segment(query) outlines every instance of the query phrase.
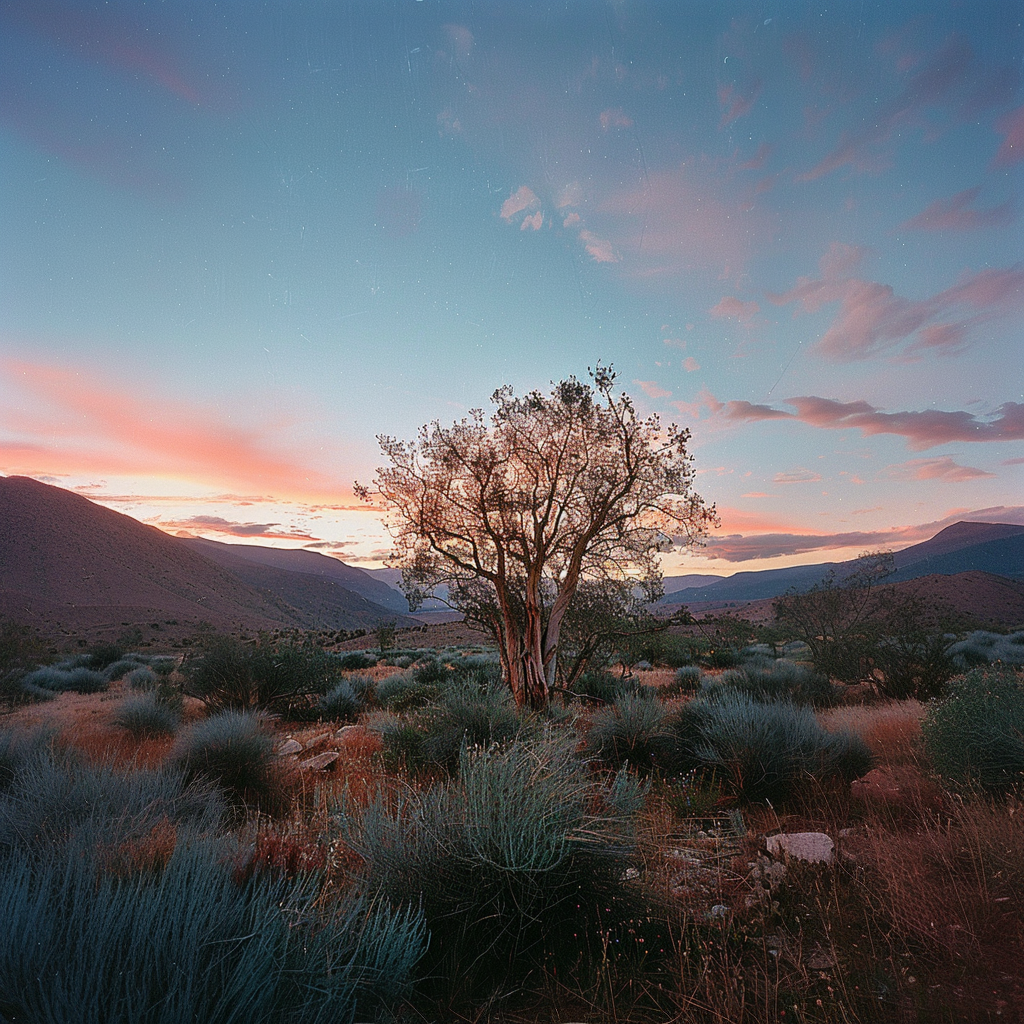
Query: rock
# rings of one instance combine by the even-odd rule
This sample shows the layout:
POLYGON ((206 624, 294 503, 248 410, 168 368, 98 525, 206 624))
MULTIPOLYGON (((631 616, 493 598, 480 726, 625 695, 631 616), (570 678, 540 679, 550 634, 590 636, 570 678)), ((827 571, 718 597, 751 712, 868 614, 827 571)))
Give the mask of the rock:
POLYGON ((769 854, 780 860, 792 859, 812 863, 832 863, 834 859, 834 843, 828 835, 818 832, 804 832, 802 833, 782 833, 768 837, 766 843, 769 854))
POLYGON ((321 733, 306 741, 303 747, 304 750, 310 750, 322 744, 330 739, 330 734, 325 732, 326 733, 321 733))
POLYGON ((289 738, 277 749, 276 754, 279 756, 286 756, 299 753, 303 748, 302 744, 294 739, 289 738))
POLYGON ((875 768, 862 777, 853 781, 851 785, 851 796, 855 799, 865 802, 885 804, 898 803, 900 799, 901 789, 895 778, 885 768, 875 768))
POLYGON ((324 770, 339 757, 338 751, 326 751, 299 763, 299 767, 303 769, 312 770, 324 770))
POLYGON ((341 727, 335 734, 335 740, 343 740, 347 737, 354 734, 358 735, 365 731, 362 726, 351 724, 341 727))
POLYGON ((819 948, 810 955, 806 961, 806 965, 810 970, 821 971, 827 971, 831 969, 835 966, 835 962, 829 953, 819 948))

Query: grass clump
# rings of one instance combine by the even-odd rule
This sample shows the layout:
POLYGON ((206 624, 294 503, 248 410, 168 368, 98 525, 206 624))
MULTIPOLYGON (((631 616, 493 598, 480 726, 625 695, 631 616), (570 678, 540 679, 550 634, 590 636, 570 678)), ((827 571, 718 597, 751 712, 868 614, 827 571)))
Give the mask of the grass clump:
POLYGON ((820 725, 811 708, 786 701, 761 702, 745 693, 722 687, 690 701, 667 722, 674 743, 666 765, 672 775, 696 769, 712 770, 718 779, 744 800, 778 802, 792 796, 800 787, 811 782, 823 783, 835 779, 850 781, 866 773, 872 765, 872 756, 861 738, 843 731, 829 733, 820 725))
POLYGON ((810 667, 784 659, 775 659, 754 656, 738 666, 723 673, 722 681, 760 700, 791 700, 796 703, 824 707, 832 706, 837 701, 837 691, 826 675, 810 667))
POLYGON ((233 803, 258 806, 268 810, 279 809, 281 804, 280 775, 273 752, 274 740, 262 715, 252 711, 229 711, 220 712, 191 726, 179 735, 168 757, 169 764, 183 771, 190 780, 206 779, 224 790, 233 803))
POLYGON ((984 630, 975 630, 964 639, 951 644, 946 650, 946 654, 960 671, 967 671, 972 668, 998 662, 1008 665, 1024 666, 1024 630, 1017 630, 1009 634, 1002 634, 984 630))
POLYGON ((44 690, 54 693, 70 691, 86 694, 106 691, 109 687, 109 681, 102 672, 82 666, 78 666, 66 668, 59 665, 38 668, 23 677, 21 685, 30 691, 44 690))
POLYGON ((298 645, 262 637, 255 645, 230 637, 215 635, 204 638, 197 651, 188 658, 182 666, 188 693, 199 698, 212 710, 261 710, 280 715, 301 714, 340 679, 343 661, 310 644, 298 645))
POLYGON ((160 700, 156 689, 125 697, 120 703, 114 716, 114 723, 139 738, 172 735, 177 729, 181 720, 180 710, 160 700))
POLYGON ((586 751, 616 769, 626 764, 642 772, 650 771, 662 755, 671 740, 666 728, 667 712, 661 701, 645 694, 627 693, 616 698, 612 704, 598 709, 591 714, 590 727, 586 739, 586 751))
POLYGON ((147 691, 156 689, 161 678, 149 665, 139 665, 127 673, 124 679, 132 690, 147 691))
POLYGON ((340 808, 339 821, 347 843, 358 853, 364 865, 362 883, 367 891, 385 896, 394 904, 423 906, 431 941, 424 965, 426 991, 444 989, 448 998, 479 998, 521 983, 543 964, 567 977, 585 961, 601 962, 602 939, 615 924, 641 915, 633 894, 620 880, 634 853, 616 813, 594 813, 595 791, 586 769, 566 743, 547 740, 538 743, 516 742, 484 749, 463 748, 457 778, 392 799, 380 797, 355 814, 340 808))
POLYGON ((950 684, 946 697, 928 707, 922 726, 926 753, 940 775, 957 785, 976 786, 993 793, 1019 790, 1024 783, 1024 674, 1009 668, 988 667, 973 669, 950 684))
POLYGON ((315 707, 318 716, 335 721, 353 722, 369 705, 375 696, 375 681, 369 676, 352 675, 342 680, 319 699, 315 707))

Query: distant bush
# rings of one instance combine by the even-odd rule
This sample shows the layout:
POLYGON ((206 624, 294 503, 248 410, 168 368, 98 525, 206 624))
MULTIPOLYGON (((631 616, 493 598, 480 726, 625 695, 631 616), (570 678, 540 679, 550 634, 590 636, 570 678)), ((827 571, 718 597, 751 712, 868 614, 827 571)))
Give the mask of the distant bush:
POLYGON ((621 695, 637 692, 641 684, 635 676, 626 676, 603 669, 597 669, 584 672, 574 681, 566 695, 570 699, 575 698, 587 703, 612 703, 621 695))
POLYGON ((463 746, 484 746, 510 740, 536 730, 536 724, 517 709, 507 688, 496 686, 482 688, 466 683, 448 683, 430 703, 403 716, 388 714, 371 721, 370 728, 380 733, 384 742, 386 756, 411 768, 427 765, 456 767, 463 746))
POLYGON ((735 651, 728 647, 715 647, 699 654, 698 663, 701 667, 712 669, 722 669, 734 667, 739 662, 739 657, 735 651))
POLYGON ((147 737, 172 734, 176 731, 181 720, 180 712, 160 701, 155 690, 129 696, 122 699, 114 715, 115 724, 127 730, 137 737, 147 737))
POLYGON ((695 665, 684 665, 677 669, 671 682, 661 687, 659 691, 663 696, 671 696, 679 694, 688 695, 698 692, 702 679, 703 673, 700 667, 695 665))
POLYGON ((408 670, 389 675, 378 681, 375 688, 376 699, 380 705, 392 711, 399 712, 418 707, 422 707, 438 696, 442 685, 438 682, 421 682, 408 670))
POLYGON ((812 779, 821 782, 835 778, 851 781, 868 771, 873 760, 864 742, 848 732, 829 733, 820 725, 811 708, 784 701, 762 702, 725 686, 692 700, 667 719, 673 743, 664 765, 670 775, 682 774, 695 768, 713 770, 718 778, 745 799, 780 801, 794 794, 798 787, 812 779))
POLYGON ((65 669, 57 666, 50 666, 35 670, 23 677, 22 683, 25 687, 37 688, 55 693, 67 691, 82 693, 92 693, 106 691, 109 687, 109 683, 102 672, 87 668, 83 666, 65 669))
POLYGON ((922 728, 926 752, 939 774, 956 784, 979 787, 990 792, 1004 792, 1024 786, 1024 675, 1010 668, 979 667, 952 681, 944 698, 928 707, 922 728))
POLYGON ((224 790, 233 802, 275 810, 281 808, 280 776, 273 752, 274 738, 267 728, 261 715, 253 712, 228 710, 220 712, 191 726, 178 736, 168 758, 168 764, 183 771, 190 780, 206 779, 224 790))
POLYGON ((628 763, 630 767, 645 772, 652 769, 669 742, 669 735, 665 727, 667 712, 661 701, 639 694, 622 694, 611 705, 599 708, 592 713, 585 744, 587 753, 618 769, 628 763))
POLYGON ((158 675, 162 677, 170 675, 176 668, 178 664, 178 659, 171 656, 157 656, 149 658, 148 662, 149 668, 158 675))
POLYGON ((1024 630, 1019 630, 1007 635, 977 629, 964 639, 950 645, 946 652, 956 667, 962 671, 996 662, 1001 662, 1007 665, 1024 665, 1024 630))
POLYGON ((155 689, 159 682, 159 677, 155 671, 150 667, 145 665, 140 665, 132 670, 124 677, 130 688, 143 691, 155 689))
POLYGON ((637 897, 621 880, 634 852, 628 838, 628 827, 613 809, 594 813, 596 791, 585 768, 568 745, 549 740, 538 744, 517 742, 484 750, 463 749, 456 779, 424 789, 412 790, 397 800, 382 795, 363 810, 341 808, 339 819, 346 843, 362 858, 366 890, 385 896, 392 904, 422 906, 431 937, 423 974, 437 988, 458 989, 460 997, 483 997, 519 984, 542 963, 562 977, 588 956, 596 962, 621 950, 609 936, 620 922, 644 919, 637 897))
POLYGON ((0 625, 0 703, 18 704, 31 696, 21 685, 22 678, 33 668, 46 660, 44 642, 33 629, 12 620, 1 620, 0 625))
POLYGON ((102 669, 103 676, 109 682, 114 682, 119 680, 131 672, 143 666, 143 662, 134 656, 129 655, 109 664, 102 669))
POLYGON ((212 636, 204 639, 198 650, 187 658, 181 668, 186 679, 186 692, 201 699, 210 709, 259 710, 284 715, 307 709, 339 680, 344 661, 313 645, 297 645, 262 638, 255 646, 227 636, 212 636))
POLYGON ((745 661, 737 667, 723 673, 722 682, 762 700, 781 700, 790 699, 799 704, 808 704, 818 707, 827 707, 833 705, 837 699, 838 692, 827 676, 811 668, 783 659, 773 659, 756 656, 745 661))
POLYGON ((314 708, 318 716, 335 721, 354 721, 367 705, 367 692, 372 693, 372 680, 370 689, 360 688, 350 679, 344 679, 319 699, 314 708))
POLYGON ((332 658, 340 671, 358 671, 368 669, 374 666, 377 662, 376 656, 359 651, 337 654, 332 658))

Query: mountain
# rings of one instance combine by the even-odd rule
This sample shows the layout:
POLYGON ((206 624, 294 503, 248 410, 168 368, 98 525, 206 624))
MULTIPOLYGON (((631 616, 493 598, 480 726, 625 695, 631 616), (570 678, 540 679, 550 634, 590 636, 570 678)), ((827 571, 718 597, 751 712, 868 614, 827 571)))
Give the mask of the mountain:
POLYGON ((367 571, 349 565, 335 558, 307 550, 280 549, 254 545, 229 544, 198 538, 182 538, 185 543, 219 564, 237 569, 239 561, 253 563, 300 575, 315 577, 399 614, 408 614, 408 602, 402 593, 367 571))
POLYGON ((159 623, 174 624, 207 621, 219 628, 238 625, 251 630, 287 627, 347 629, 372 626, 383 619, 397 618, 392 610, 318 577, 240 560, 233 568, 220 564, 201 554, 197 547, 66 490, 23 477, 0 477, 0 614, 68 630, 159 623))
MULTIPOLYGON (((375 579, 385 584, 399 596, 405 608, 409 607, 408 602, 400 588, 402 573, 401 569, 384 567, 364 570, 375 579)), ((426 599, 418 609, 416 614, 431 612, 440 612, 447 613, 451 611, 448 605, 441 599, 437 597, 431 597, 426 599)), ((447 586, 443 584, 437 588, 437 592, 443 596, 447 595, 447 586)))
MULTIPOLYGON (((929 575, 952 575, 965 572, 984 572, 1024 581, 1024 525, 959 522, 942 530, 931 539, 896 552, 894 558, 896 570, 888 582, 901 582, 929 575)), ((854 569, 857 563, 853 561, 839 563, 830 562, 782 569, 737 573, 718 582, 668 591, 660 603, 673 604, 763 600, 780 596, 791 588, 799 591, 809 589, 834 568, 840 574, 854 569)))

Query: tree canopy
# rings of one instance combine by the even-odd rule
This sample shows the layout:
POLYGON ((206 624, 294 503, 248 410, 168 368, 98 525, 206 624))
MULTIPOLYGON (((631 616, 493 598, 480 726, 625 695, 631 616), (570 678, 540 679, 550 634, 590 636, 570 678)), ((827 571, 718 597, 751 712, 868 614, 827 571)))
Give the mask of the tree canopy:
POLYGON ((493 414, 477 410, 452 425, 427 424, 414 441, 378 437, 388 464, 378 470, 372 491, 381 500, 394 544, 393 563, 403 569, 403 588, 414 607, 441 584, 447 585, 448 603, 491 631, 499 650, 504 675, 519 705, 543 706, 552 685, 562 623, 581 581, 618 581, 656 589, 661 582, 657 553, 698 541, 715 520, 715 510, 693 491, 692 458, 688 451, 689 431, 673 424, 663 429, 657 417, 640 418, 627 394, 615 394, 615 372, 598 364, 588 384, 572 377, 554 384, 548 395, 535 390, 519 398, 508 385, 492 394, 493 414))

